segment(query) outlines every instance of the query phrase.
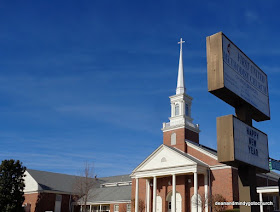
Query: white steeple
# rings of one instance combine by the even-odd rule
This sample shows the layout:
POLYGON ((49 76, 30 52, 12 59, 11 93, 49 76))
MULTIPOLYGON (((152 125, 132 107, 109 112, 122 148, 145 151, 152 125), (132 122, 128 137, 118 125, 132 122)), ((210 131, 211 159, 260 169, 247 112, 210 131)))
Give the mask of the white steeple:
POLYGON ((178 75, 176 93, 175 95, 168 97, 170 98, 171 108, 171 115, 169 118, 170 122, 168 123, 163 123, 163 128, 161 130, 166 131, 180 127, 183 127, 195 132, 199 133, 199 126, 195 124, 193 124, 193 120, 191 114, 192 99, 193 98, 188 95, 187 95, 184 83, 183 57, 182 46, 182 45, 185 41, 184 42, 181 37, 179 44, 180 44, 180 55, 179 60, 178 75))
POLYGON ((185 91, 184 78, 183 61, 182 55, 183 57, 182 45, 185 41, 181 40, 183 39, 181 37, 180 42, 177 43, 180 44, 180 55, 179 59, 178 76, 177 83, 176 96, 177 94, 181 94, 185 93, 185 91))

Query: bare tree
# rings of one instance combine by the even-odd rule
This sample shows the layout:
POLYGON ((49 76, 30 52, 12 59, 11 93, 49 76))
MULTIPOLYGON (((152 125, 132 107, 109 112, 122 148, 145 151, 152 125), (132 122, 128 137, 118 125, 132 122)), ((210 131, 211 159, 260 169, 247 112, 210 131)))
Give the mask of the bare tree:
POLYGON ((198 196, 192 200, 193 205, 196 206, 201 207, 201 211, 203 212, 207 211, 206 210, 207 205, 209 208, 211 205, 213 212, 217 212, 222 211, 226 209, 226 206, 224 205, 216 205, 215 202, 226 202, 226 200, 222 195, 218 194, 213 194, 215 195, 208 193, 207 197, 203 192, 198 194, 200 195, 198 196))
MULTIPOLYGON (((138 204, 138 211, 140 212, 144 212, 145 210, 145 201, 143 199, 139 199, 138 204)), ((135 212, 135 199, 132 199, 131 204, 132 202, 132 206, 134 209, 135 212)))
POLYGON ((214 194, 213 196, 212 194, 212 199, 211 203, 213 211, 216 212, 223 211, 225 210, 227 206, 225 205, 216 205, 215 202, 226 202, 226 198, 224 197, 220 194, 214 194))
POLYGON ((96 176, 94 174, 94 167, 87 162, 86 161, 84 168, 81 170, 80 175, 81 176, 77 176, 77 177, 74 184, 74 192, 76 195, 75 200, 80 202, 82 206, 82 210, 83 212, 87 212, 87 210, 86 206, 89 199, 91 197, 92 189, 96 186, 97 180, 96 176))

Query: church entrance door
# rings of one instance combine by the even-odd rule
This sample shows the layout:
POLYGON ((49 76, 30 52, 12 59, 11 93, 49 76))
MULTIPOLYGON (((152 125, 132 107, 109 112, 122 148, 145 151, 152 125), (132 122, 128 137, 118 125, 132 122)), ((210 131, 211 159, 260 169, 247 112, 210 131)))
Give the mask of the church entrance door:
POLYGON ((157 196, 156 199, 156 211, 158 212, 162 212, 162 198, 159 196, 157 196))
MULTIPOLYGON (((182 212, 182 199, 180 193, 176 193, 176 212, 182 212)), ((172 202, 172 192, 169 192, 166 199, 167 199, 168 207, 168 212, 171 212, 172 205, 171 200, 172 202)))

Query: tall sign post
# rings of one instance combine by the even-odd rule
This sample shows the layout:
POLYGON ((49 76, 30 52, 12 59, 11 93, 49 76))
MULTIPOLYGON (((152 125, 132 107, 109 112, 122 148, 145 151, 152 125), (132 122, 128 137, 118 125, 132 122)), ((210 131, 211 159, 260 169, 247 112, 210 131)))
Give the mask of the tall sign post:
MULTIPOLYGON (((268 142, 267 135, 252 126, 252 118, 256 121, 270 120, 270 114, 267 75, 231 41, 221 32, 220 32, 206 38, 207 46, 207 62, 208 84, 208 91, 235 108, 236 116, 230 115, 217 118, 217 139, 218 161, 238 168, 239 194, 240 201, 258 201, 258 196, 256 190, 256 172, 269 172, 268 142)), ((255 206, 248 207, 246 206, 240 206, 241 212, 259 211, 259 207, 255 206)))

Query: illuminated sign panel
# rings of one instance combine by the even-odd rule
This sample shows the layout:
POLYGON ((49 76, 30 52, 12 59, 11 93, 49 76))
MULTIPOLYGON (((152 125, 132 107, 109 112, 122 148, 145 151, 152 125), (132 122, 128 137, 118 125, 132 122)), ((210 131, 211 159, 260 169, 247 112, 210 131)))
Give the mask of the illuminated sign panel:
POLYGON ((270 169, 276 170, 280 171, 280 161, 271 160, 269 163, 270 163, 270 169))
POLYGON ((269 99, 268 88, 267 75, 254 63, 234 44, 221 32, 208 37, 207 38, 207 59, 208 81, 208 90, 215 95, 231 105, 235 107, 246 104, 252 112, 253 119, 257 121, 261 121, 270 119, 269 99))
POLYGON ((268 156, 268 139, 266 134, 253 127, 249 126, 232 115, 217 118, 218 155, 218 161, 232 165, 237 166, 241 163, 249 164, 259 168, 259 169, 267 171, 269 170, 268 156))

